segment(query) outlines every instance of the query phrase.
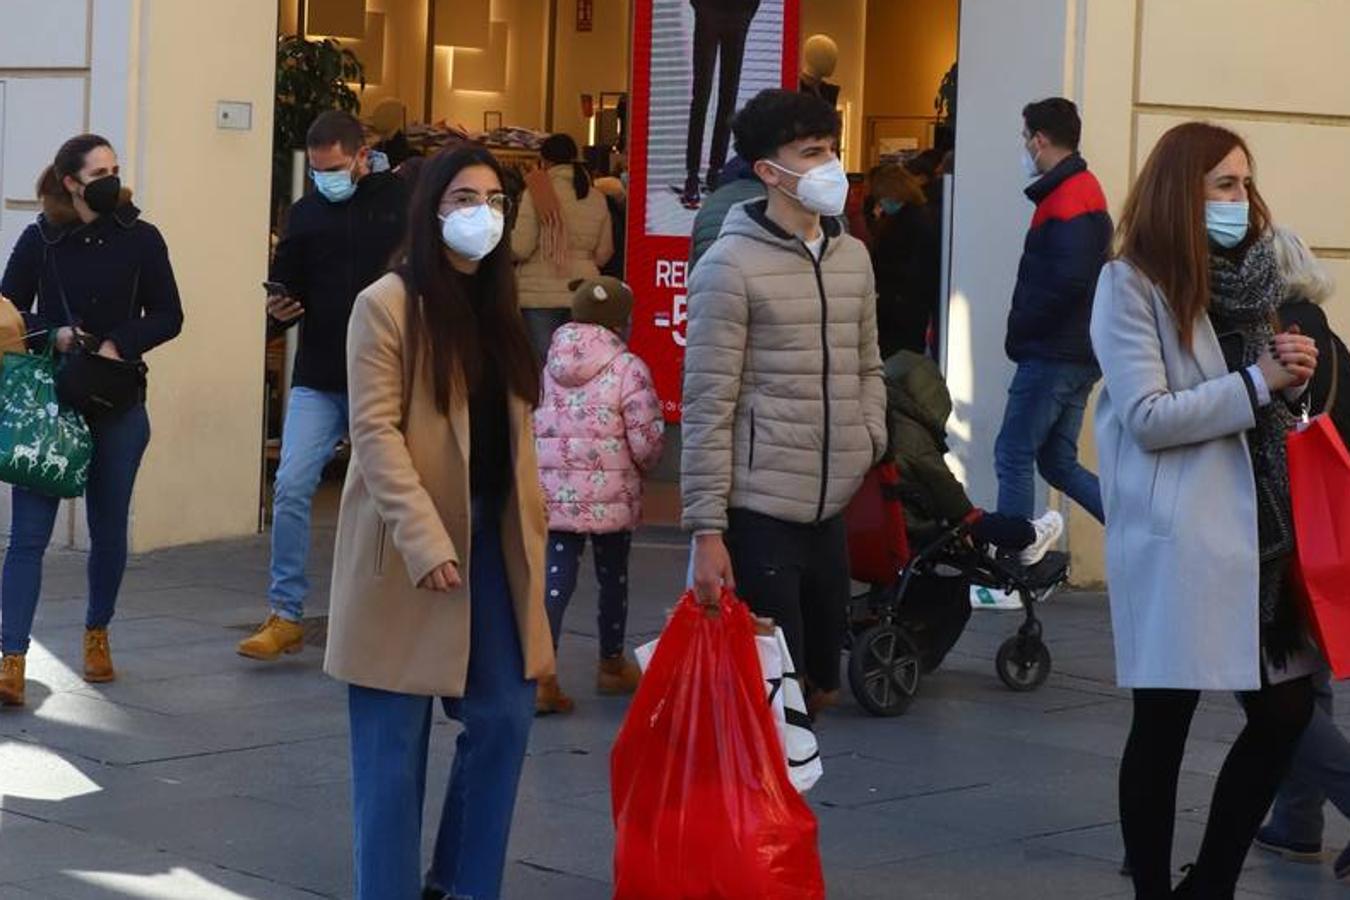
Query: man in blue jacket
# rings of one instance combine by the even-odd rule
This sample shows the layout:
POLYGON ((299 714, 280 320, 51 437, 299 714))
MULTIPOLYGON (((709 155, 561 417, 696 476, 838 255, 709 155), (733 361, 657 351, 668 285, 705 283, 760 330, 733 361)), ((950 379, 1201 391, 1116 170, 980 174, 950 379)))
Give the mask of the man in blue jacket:
POLYGON ((1078 444, 1089 394, 1100 375, 1089 336, 1092 301, 1099 272, 1108 256, 1113 228, 1103 191, 1078 151, 1082 125, 1074 102, 1056 96, 1024 107, 1023 164, 1027 177, 1036 179, 1024 192, 1037 205, 1025 243, 1012 302, 1005 348, 1018 367, 1010 387, 1004 422, 995 447, 995 463, 999 484, 998 513, 1028 520, 1034 517, 1034 475, 1037 468, 1049 484, 1065 493, 1101 522, 1104 518, 1098 478, 1078 462, 1078 444))

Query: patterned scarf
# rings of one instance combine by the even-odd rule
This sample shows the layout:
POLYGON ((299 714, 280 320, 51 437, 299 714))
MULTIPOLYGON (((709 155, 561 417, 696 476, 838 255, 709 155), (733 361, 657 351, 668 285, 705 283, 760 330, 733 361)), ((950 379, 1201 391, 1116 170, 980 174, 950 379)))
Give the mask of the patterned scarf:
MULTIPOLYGON (((1256 413, 1256 426, 1248 435, 1257 491, 1260 558, 1260 609, 1262 626, 1287 623, 1292 611, 1284 592, 1285 573, 1295 546, 1286 451, 1286 436, 1296 423, 1296 416, 1278 394, 1256 413)), ((1217 253, 1210 253, 1210 317, 1218 335, 1237 332, 1242 338, 1242 367, 1255 364, 1274 337, 1278 311, 1286 292, 1278 270, 1270 236, 1263 236, 1239 260, 1217 253)))
POLYGON ((560 199, 554 185, 550 169, 538 168, 525 175, 525 182, 536 211, 539 230, 539 256, 552 263, 556 275, 565 278, 570 238, 560 199))

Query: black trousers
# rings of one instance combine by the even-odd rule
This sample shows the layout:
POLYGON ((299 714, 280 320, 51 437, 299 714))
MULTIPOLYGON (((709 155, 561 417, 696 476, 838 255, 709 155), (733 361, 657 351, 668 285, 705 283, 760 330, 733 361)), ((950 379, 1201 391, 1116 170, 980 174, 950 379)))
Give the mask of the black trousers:
POLYGON ((697 178, 700 171, 706 119, 712 90, 714 69, 720 54, 721 66, 718 89, 718 96, 708 170, 710 180, 720 173, 727 159, 731 134, 731 122, 735 111, 746 42, 751 20, 742 14, 702 12, 696 8, 693 51, 693 80, 686 153, 687 176, 697 178))
MULTIPOLYGON (((1244 859, 1282 780, 1313 710, 1311 679, 1306 677, 1238 695, 1248 719, 1226 758, 1216 784, 1201 849, 1188 882, 1188 897, 1219 900, 1233 897, 1244 859)), ((1133 691, 1133 719, 1120 770, 1120 807, 1123 836, 1138 900, 1172 897, 1171 860, 1177 788, 1187 735, 1200 694, 1193 690, 1143 689, 1133 691)))
POLYGON ((725 536, 739 595, 757 615, 772 618, 782 628, 798 672, 804 674, 810 687, 828 692, 839 688, 839 665, 847 619, 850 585, 846 525, 841 515, 813 524, 790 523, 750 511, 732 509, 729 514, 729 527, 725 536))

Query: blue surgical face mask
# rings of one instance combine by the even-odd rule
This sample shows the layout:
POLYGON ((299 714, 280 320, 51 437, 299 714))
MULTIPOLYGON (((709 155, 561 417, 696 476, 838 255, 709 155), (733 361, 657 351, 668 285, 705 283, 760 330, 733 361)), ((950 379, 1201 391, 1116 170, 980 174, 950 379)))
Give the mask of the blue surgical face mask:
POLYGON ((339 171, 311 171, 311 177, 319 193, 330 202, 337 203, 350 199, 356 190, 356 185, 349 170, 339 171))
POLYGON ((886 215, 894 215, 899 212, 903 205, 902 201, 892 198, 884 198, 880 200, 880 206, 886 215))
POLYGON ((1042 175, 1039 169, 1037 154, 1035 154, 1024 144, 1021 151, 1020 162, 1024 175, 1028 180, 1038 178, 1042 175))
POLYGON ((1206 201, 1205 208, 1207 232, 1212 241, 1224 248, 1233 248, 1242 242, 1247 233, 1249 225, 1249 203, 1245 201, 1234 202, 1218 201, 1206 201))
POLYGON ((368 156, 369 169, 371 173, 377 173, 391 170, 390 160, 385 152, 376 150, 370 150, 368 156))

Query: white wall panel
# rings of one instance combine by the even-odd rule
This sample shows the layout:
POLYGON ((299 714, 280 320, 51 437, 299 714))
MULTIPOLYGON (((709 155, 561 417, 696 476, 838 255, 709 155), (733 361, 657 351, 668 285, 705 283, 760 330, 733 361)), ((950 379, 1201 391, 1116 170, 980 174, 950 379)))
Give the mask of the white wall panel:
POLYGON ((0 0, 0 69, 85 67, 88 63, 89 0, 0 0))

